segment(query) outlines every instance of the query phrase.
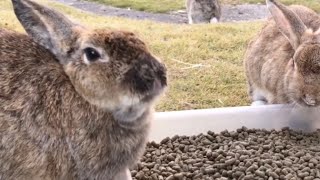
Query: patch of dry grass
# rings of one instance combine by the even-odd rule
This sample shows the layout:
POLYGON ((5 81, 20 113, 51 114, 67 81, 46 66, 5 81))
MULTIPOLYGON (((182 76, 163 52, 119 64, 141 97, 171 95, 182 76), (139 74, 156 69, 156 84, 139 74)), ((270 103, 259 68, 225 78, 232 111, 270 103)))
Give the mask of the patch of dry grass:
MULTIPOLYGON (((92 27, 103 28, 123 29, 135 32, 149 45, 150 49, 156 56, 160 57, 167 66, 169 71, 169 87, 166 94, 160 101, 157 107, 158 111, 180 110, 232 106, 246 105, 248 101, 246 90, 246 85, 242 62, 245 49, 248 42, 261 28, 261 23, 257 22, 247 23, 236 23, 201 25, 193 25, 195 26, 158 23, 147 21, 142 21, 120 18, 108 18, 84 13, 75 9, 59 4, 50 2, 50 5, 64 12, 74 19, 82 23, 92 27)), ((14 15, 9 0, 2 0, 0 3, 0 27, 5 27, 21 31, 22 29, 14 15)))

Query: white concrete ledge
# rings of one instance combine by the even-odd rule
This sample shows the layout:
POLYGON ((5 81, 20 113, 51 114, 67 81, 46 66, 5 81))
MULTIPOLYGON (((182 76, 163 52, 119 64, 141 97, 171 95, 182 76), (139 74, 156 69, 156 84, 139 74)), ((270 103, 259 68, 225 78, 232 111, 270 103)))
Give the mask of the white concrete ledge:
POLYGON ((280 129, 284 127, 288 127, 299 130, 308 131, 312 131, 320 128, 320 108, 294 108, 288 105, 266 105, 262 106, 254 106, 234 107, 196 110, 165 112, 157 112, 151 126, 150 140, 158 142, 167 137, 171 137, 177 134, 180 135, 196 135, 200 133, 205 133, 210 130, 218 133, 224 130, 235 130, 244 126, 251 128, 280 129))

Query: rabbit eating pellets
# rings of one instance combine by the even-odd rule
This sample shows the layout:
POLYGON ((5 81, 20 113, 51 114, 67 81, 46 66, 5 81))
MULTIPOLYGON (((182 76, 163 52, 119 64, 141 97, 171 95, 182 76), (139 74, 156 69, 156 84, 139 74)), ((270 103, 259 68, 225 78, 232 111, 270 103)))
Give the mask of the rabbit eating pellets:
POLYGON ((102 29, 91 29, 72 22, 61 13, 30 0, 12 0, 14 12, 29 36, 7 30, 0 30, 0 162, 0 179, 7 180, 76 180, 116 180, 131 179, 128 168, 134 164, 143 153, 148 133, 149 126, 155 100, 162 94, 167 83, 165 66, 149 52, 144 42, 131 32, 102 29))
POLYGON ((221 13, 221 9, 219 0, 186 0, 186 5, 187 9, 188 19, 189 24, 208 23, 215 23, 219 21, 220 21, 221 13))
POLYGON ((311 10, 303 6, 295 5, 288 7, 275 0, 267 0, 267 5, 272 16, 259 34, 249 45, 245 57, 245 64, 246 72, 249 88, 249 94, 253 102, 252 105, 265 104, 294 104, 299 106, 310 107, 318 106, 320 102, 320 18, 318 14, 311 10))

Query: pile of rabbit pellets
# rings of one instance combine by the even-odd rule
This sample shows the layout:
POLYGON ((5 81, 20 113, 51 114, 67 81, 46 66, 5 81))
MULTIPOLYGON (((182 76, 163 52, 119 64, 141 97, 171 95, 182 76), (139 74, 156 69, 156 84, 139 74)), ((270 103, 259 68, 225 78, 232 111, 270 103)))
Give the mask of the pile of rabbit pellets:
POLYGON ((272 130, 272 131, 253 129, 248 129, 244 127, 233 132, 223 131, 219 135, 209 131, 207 134, 201 134, 197 136, 177 136, 163 139, 160 144, 152 142, 148 144, 145 152, 141 160, 131 172, 133 179, 138 180, 200 180, 223 179, 242 179, 246 180, 259 179, 273 180, 278 179, 292 180, 297 179, 311 180, 320 179, 320 131, 309 133, 298 132, 285 128, 279 131, 272 130))

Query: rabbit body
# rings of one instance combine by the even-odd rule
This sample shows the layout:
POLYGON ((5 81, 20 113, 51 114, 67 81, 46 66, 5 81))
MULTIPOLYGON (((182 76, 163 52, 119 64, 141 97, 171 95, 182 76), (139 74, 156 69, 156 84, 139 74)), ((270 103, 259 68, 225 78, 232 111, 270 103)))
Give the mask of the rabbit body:
POLYGON ((303 6, 295 5, 287 7, 276 1, 267 0, 268 7, 274 17, 269 19, 258 35, 249 43, 245 58, 245 65, 250 97, 254 104, 285 104, 289 103, 298 104, 304 106, 318 106, 320 91, 316 90, 320 88, 320 81, 315 77, 319 76, 317 70, 312 72, 314 68, 318 69, 318 63, 314 60, 320 57, 319 51, 318 30, 320 26, 320 17, 313 11, 303 6))
MULTIPOLYGON (((28 0, 17 1, 13 0, 15 12, 30 36, 0 29, 0 175, 0 179, 11 180, 27 179, 56 180, 95 179, 114 180, 118 174, 124 172, 135 163, 143 152, 148 135, 148 131, 153 109, 153 99, 159 95, 166 83, 165 76, 165 67, 150 54, 143 44, 133 33, 120 31, 98 30, 90 31, 85 29, 77 32, 78 26, 71 24, 62 14, 28 0), (59 28, 72 27, 72 33, 68 35, 69 30, 60 31, 64 34, 56 34, 58 41, 51 37, 49 41, 44 41, 34 33, 33 27, 43 28, 46 23, 53 26, 52 28, 59 28), (43 10, 47 14, 59 17, 61 22, 58 27, 45 15, 41 18, 49 20, 30 27, 25 18, 32 22, 40 20, 31 16, 40 15, 32 12, 43 10), (150 69, 157 69, 160 77, 149 74, 153 79, 146 82, 142 73, 138 75, 134 69, 143 70, 143 65, 150 69), (90 46, 102 53, 97 57, 96 51, 89 48, 80 48, 88 38, 91 42, 90 46), (51 41, 54 48, 51 50, 41 43, 51 41), (68 54, 64 54, 64 48, 69 48, 68 54), (88 64, 88 58, 96 61, 88 64), (53 43, 65 43, 58 46, 53 43), (103 62, 107 57, 109 62, 103 62), (142 98, 133 98, 137 95, 142 98), (154 83, 158 78, 160 82, 154 83)), ((47 30, 46 38, 54 35, 57 31, 53 32, 47 30)))
POLYGON ((110 179, 119 168, 125 168, 124 165, 132 165, 142 153, 148 132, 148 112, 135 123, 122 125, 114 121, 112 115, 84 101, 75 90, 60 64, 43 48, 26 36, 13 33, 1 36, 0 42, 0 96, 1 109, 0 126, 1 148, 0 153, 0 179, 44 179, 110 179))
POLYGON ((214 23, 219 21, 221 17, 221 8, 219 0, 186 0, 186 4, 188 17, 189 24, 208 23, 214 23))

